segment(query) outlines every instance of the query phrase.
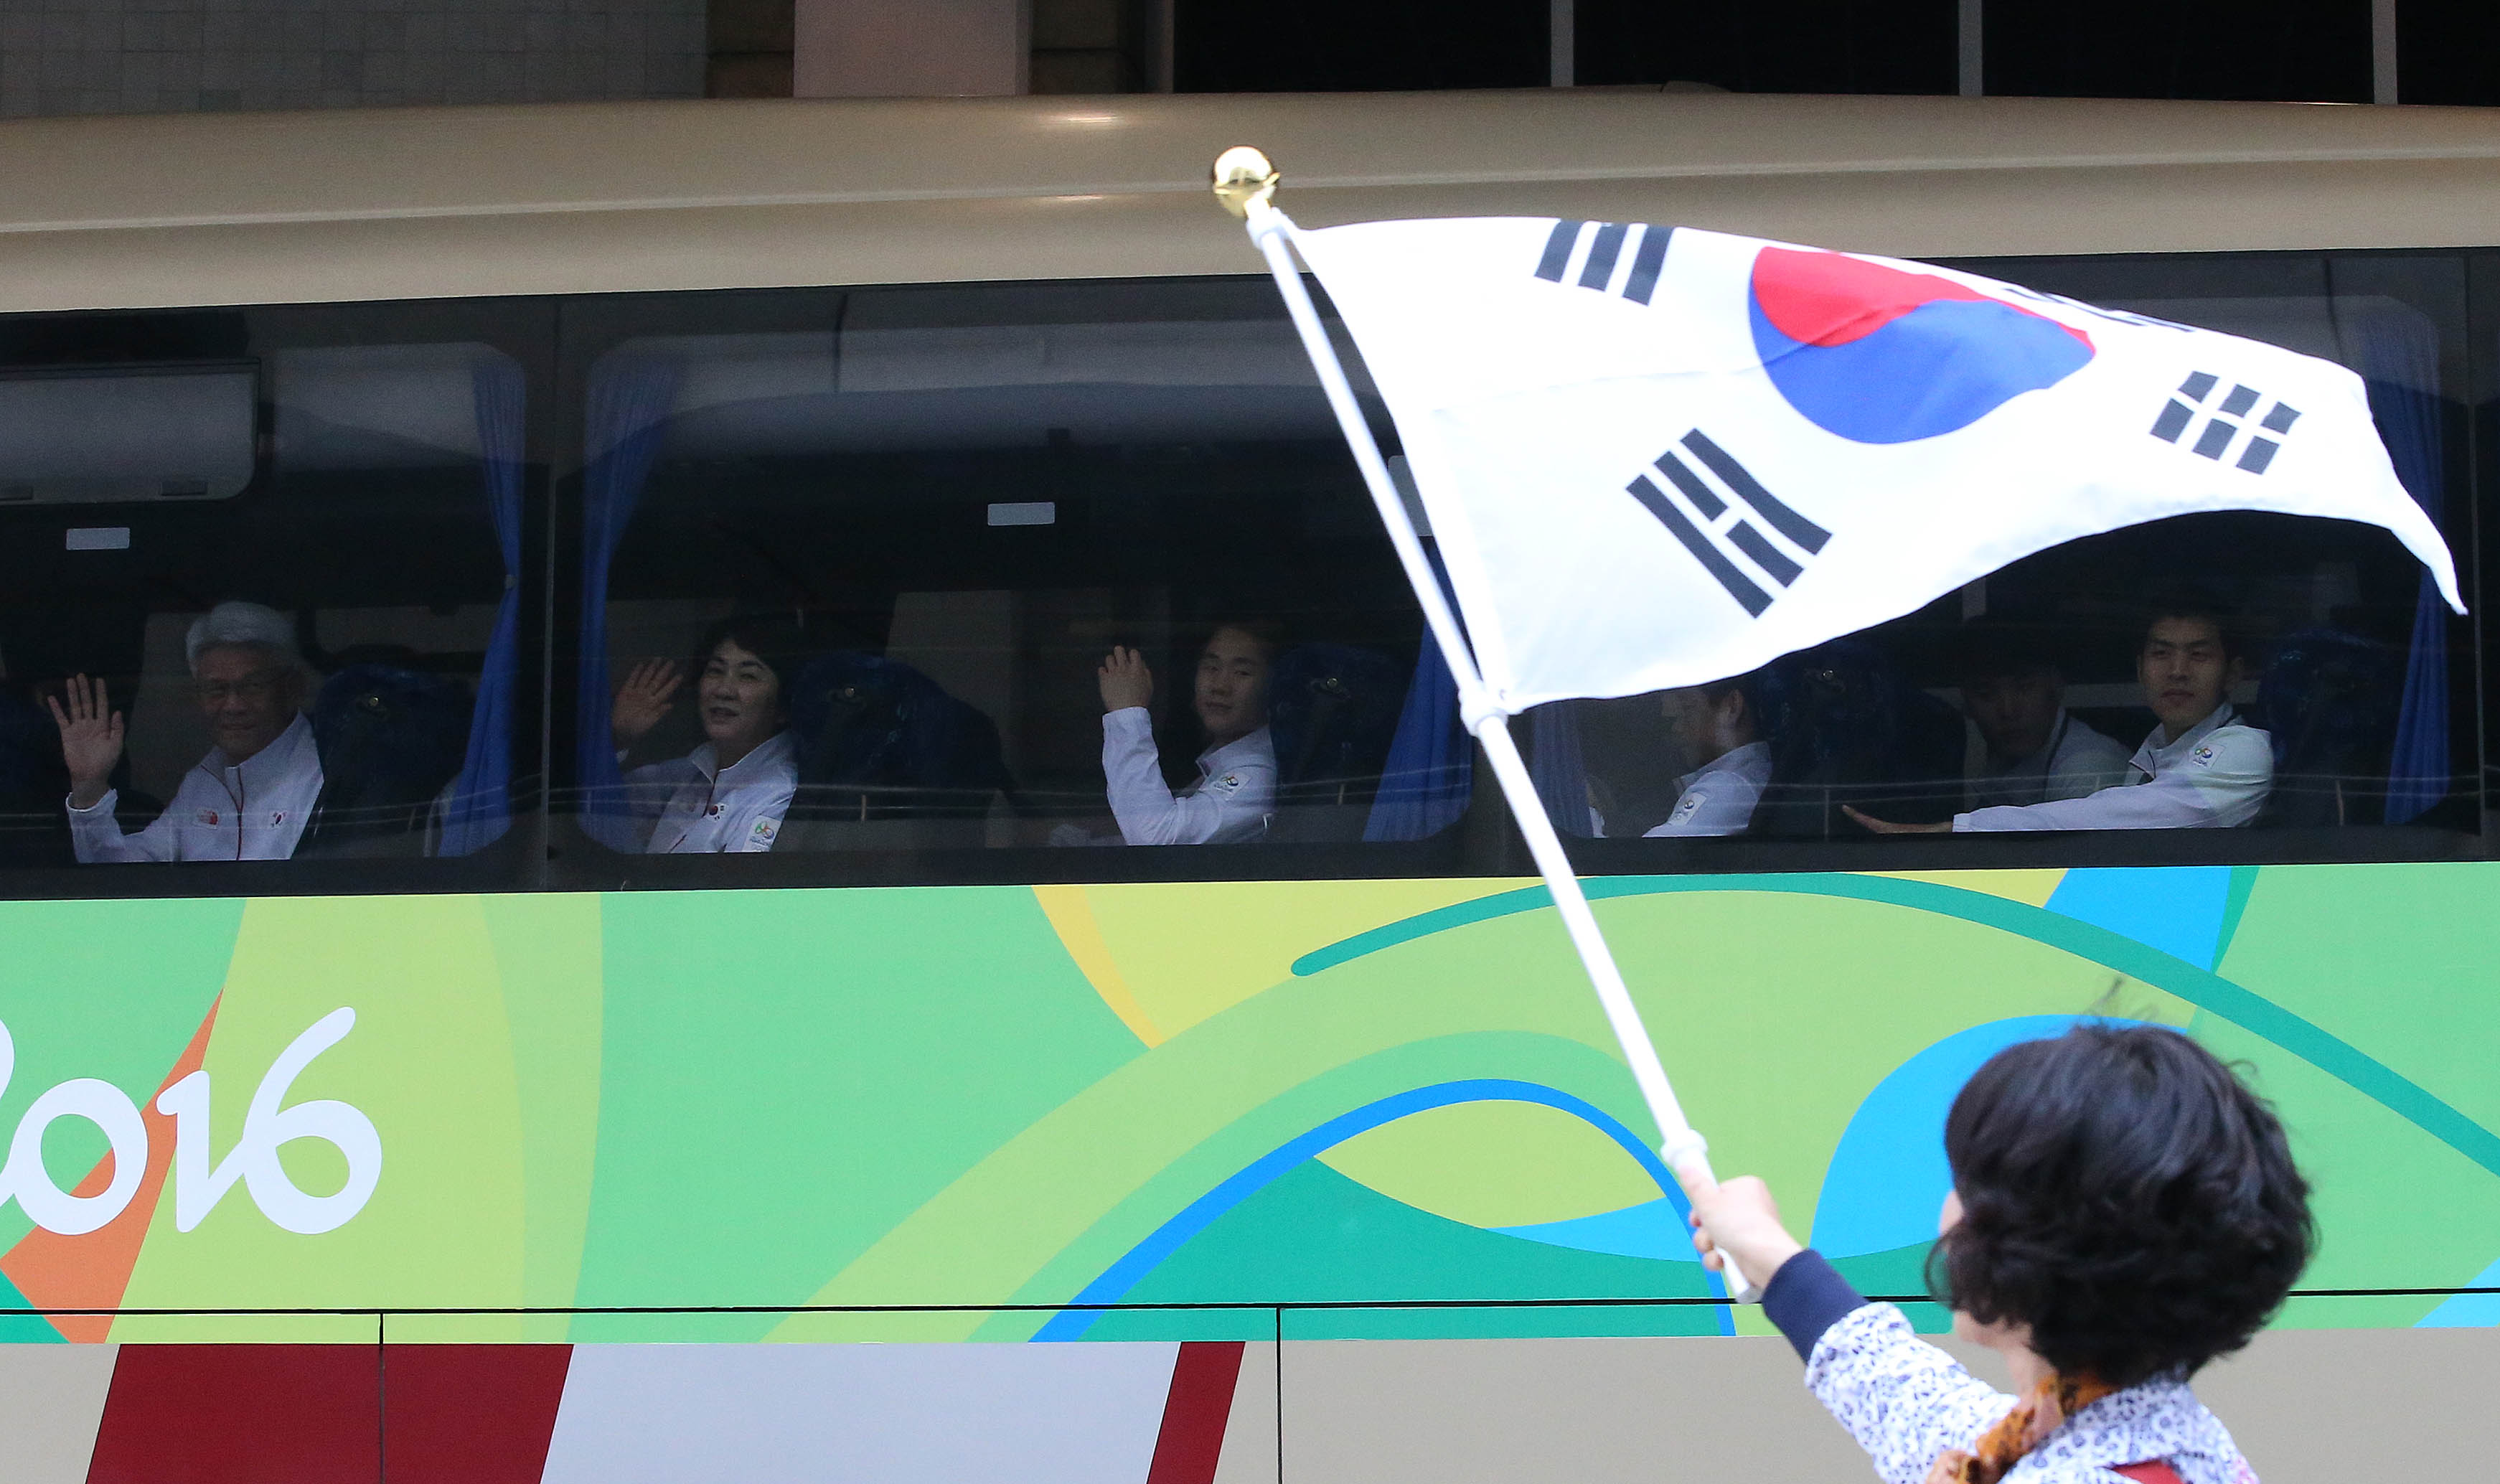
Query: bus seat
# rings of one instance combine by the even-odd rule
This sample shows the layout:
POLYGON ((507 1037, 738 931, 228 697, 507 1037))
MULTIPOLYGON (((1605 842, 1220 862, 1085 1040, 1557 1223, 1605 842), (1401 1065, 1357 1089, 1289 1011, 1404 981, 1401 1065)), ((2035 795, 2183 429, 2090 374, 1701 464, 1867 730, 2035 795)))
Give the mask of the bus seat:
POLYGON ((68 773, 62 760, 58 728, 44 707, 20 697, 14 689, 0 689, 0 866, 66 865, 71 859, 63 802, 69 787, 68 773))
POLYGON ((392 664, 370 662, 347 665, 323 683, 312 704, 312 724, 325 782, 296 855, 421 854, 429 811, 464 765, 474 703, 468 687, 456 679, 392 664))
POLYGON ((910 665, 863 652, 838 651, 817 656, 801 669, 784 701, 797 738, 799 785, 788 818, 795 820, 858 821, 904 818, 961 818, 973 822, 975 844, 995 795, 1015 795, 994 721, 910 665))
POLYGON ((1908 683, 1881 650, 1863 641, 1843 639, 1783 657, 1764 669, 1759 681, 1766 732, 1773 747, 1772 775, 1750 831, 1756 835, 1819 839, 1857 831, 1837 813, 1845 802, 1886 818, 1926 822, 1948 817, 1959 802, 1964 734, 1961 714, 1949 704, 1908 683))
POLYGON ((1270 680, 1269 719, 1278 766, 1280 801, 1332 804, 1366 802, 1378 785, 1404 698, 1405 669, 1376 650, 1335 643, 1315 643, 1294 646, 1278 656, 1270 680))
POLYGON ((2260 680, 2256 718, 2270 733, 2276 766, 2272 790, 2257 822, 2261 825, 2303 826, 2377 823, 2384 819, 2389 761, 2398 720, 2404 671, 2404 656, 2386 646, 2339 630, 2313 628, 2295 632, 2279 642, 2260 680))
POLYGON ((47 806, 57 808, 67 790, 67 771, 62 759, 58 728, 42 705, 28 701, 11 689, 0 689, 0 798, 14 803, 22 799, 46 798, 47 806))
POLYGON ((1270 680, 1269 718, 1278 763, 1277 808, 1264 840, 1279 842, 1348 842, 1362 841, 1403 706, 1408 670, 1375 649, 1315 642, 1289 648, 1277 657, 1270 680))

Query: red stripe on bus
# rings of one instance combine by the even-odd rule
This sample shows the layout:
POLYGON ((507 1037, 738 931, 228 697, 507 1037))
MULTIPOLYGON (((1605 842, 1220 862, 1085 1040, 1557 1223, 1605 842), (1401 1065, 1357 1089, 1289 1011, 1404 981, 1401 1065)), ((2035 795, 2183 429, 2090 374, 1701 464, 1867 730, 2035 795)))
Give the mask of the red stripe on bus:
POLYGON ((379 1477, 381 1410, 378 1350, 372 1343, 179 1343, 120 1346, 86 1476, 90 1484, 325 1484, 379 1477))
POLYGON ((568 1344, 418 1344, 387 1345, 382 1358, 383 1476, 391 1484, 541 1484, 568 1373, 572 1346, 568 1344))
POLYGON ((1244 1352, 1244 1341, 1198 1341, 1179 1344, 1167 1403, 1146 1484, 1212 1484, 1219 1461, 1244 1352))

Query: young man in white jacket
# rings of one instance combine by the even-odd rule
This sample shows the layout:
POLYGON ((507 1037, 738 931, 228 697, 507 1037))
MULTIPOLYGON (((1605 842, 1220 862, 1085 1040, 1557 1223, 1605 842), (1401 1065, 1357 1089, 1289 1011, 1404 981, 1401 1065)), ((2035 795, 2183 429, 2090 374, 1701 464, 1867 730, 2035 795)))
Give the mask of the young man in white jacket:
MULTIPOLYGON (((1200 655, 1192 700, 1207 744, 1198 757, 1199 778, 1176 793, 1165 783, 1148 709, 1155 682, 1140 653, 1115 647, 1097 673, 1104 711, 1102 755, 1108 803, 1125 844, 1191 844, 1250 842, 1264 836, 1275 807, 1277 773, 1275 749, 1267 724, 1269 677, 1279 645, 1265 626, 1241 622, 1218 626, 1200 655)), ((1055 842, 1083 842, 1087 838, 1072 827, 1064 826, 1052 836, 1055 842)))
POLYGON ((196 698, 214 743, 159 817, 138 833, 124 834, 115 817, 117 793, 107 781, 124 750, 124 716, 110 708, 104 681, 78 675, 67 687, 67 704, 49 698, 73 786, 67 802, 74 852, 81 862, 281 860, 291 856, 321 791, 323 776, 310 723, 301 712, 306 679, 288 620, 258 603, 225 602, 192 624, 184 644, 196 698))
MULTIPOLYGON (((1771 776, 1771 745, 1763 739, 1750 677, 1743 676, 1658 693, 1667 740, 1677 757, 1694 766, 1677 779, 1678 797, 1666 819, 1645 832, 1645 838, 1733 836, 1745 833, 1771 776)), ((1603 816, 1593 803, 1590 809, 1591 835, 1602 837, 1608 833, 1603 816)))
POLYGON ((2023 643, 2017 630, 1984 621, 1967 629, 1957 685, 1964 711, 1984 745, 1985 756, 1964 786, 1968 809, 2080 798, 2128 781, 2129 749, 2065 711, 2065 680, 2058 666, 2023 643))
POLYGON ((2127 781, 2079 798, 1979 808, 1957 815, 1950 823, 1907 824, 1880 820, 1844 806, 1851 818, 1878 834, 2245 826, 2254 821, 2271 789, 2273 760, 2270 735, 2241 719, 2226 695, 2244 672, 2220 615, 2182 609, 2156 614, 2148 626, 2137 661, 2146 701, 2160 722, 2129 761, 2127 781))

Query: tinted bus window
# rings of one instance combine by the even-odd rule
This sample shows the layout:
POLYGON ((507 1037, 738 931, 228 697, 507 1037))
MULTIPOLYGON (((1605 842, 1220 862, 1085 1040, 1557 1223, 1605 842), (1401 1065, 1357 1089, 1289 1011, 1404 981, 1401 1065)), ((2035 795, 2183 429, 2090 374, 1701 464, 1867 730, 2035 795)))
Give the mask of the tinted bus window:
MULTIPOLYGON (((2472 831, 2479 820, 2471 623, 2451 615, 2418 564, 2385 532, 2343 522, 2221 512, 2137 526, 2033 554, 1897 621, 1793 655, 1713 688, 1544 708, 1528 722, 1540 789, 1559 827, 1580 837, 1871 841, 1877 833, 2025 834, 2210 827, 2255 832, 2244 842, 2198 845, 2206 853, 2305 849, 2286 831, 2404 825, 2472 831)), ((2285 257, 1971 263, 1971 269, 2097 303, 2265 341, 2342 363, 2361 376, 2398 478, 2446 531, 2470 582, 2472 545, 2465 447, 2462 263, 2448 256, 2285 257)), ((2216 457, 2246 458, 2282 411, 2253 389, 2216 385, 2183 398, 2169 435, 2216 457)), ((2055 843, 2061 859, 2158 848, 2141 834, 2129 844, 2055 843)))
POLYGON ((1399 734, 1411 691, 1431 696, 1437 659, 1419 667, 1420 617, 1271 285, 1256 280, 975 286, 687 299, 620 307, 585 371, 584 591, 576 758, 584 830, 612 852, 640 854, 1091 850, 1135 845, 1283 845, 1424 838, 1448 825, 1464 804, 1465 753, 1439 711, 1422 710, 1427 745, 1399 734))
POLYGON ((535 770, 514 752, 514 715, 525 695, 518 584, 526 388, 519 361, 477 340, 393 337, 385 320, 350 312, 255 312, 19 319, 0 332, 0 856, 13 866, 78 864, 92 874, 146 864, 475 855, 510 832, 513 778, 535 770))

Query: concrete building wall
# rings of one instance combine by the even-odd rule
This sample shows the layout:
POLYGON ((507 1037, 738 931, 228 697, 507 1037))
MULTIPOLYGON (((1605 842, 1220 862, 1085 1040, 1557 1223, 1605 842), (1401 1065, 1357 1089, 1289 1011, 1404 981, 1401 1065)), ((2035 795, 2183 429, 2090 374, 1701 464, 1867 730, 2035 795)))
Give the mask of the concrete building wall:
POLYGON ((0 115, 236 110, 684 97, 703 96, 707 48, 705 0, 0 0, 0 115))
POLYGON ((1011 95, 1026 91, 1031 50, 1032 0, 799 0, 794 22, 794 93, 802 97, 829 97, 1011 95))

